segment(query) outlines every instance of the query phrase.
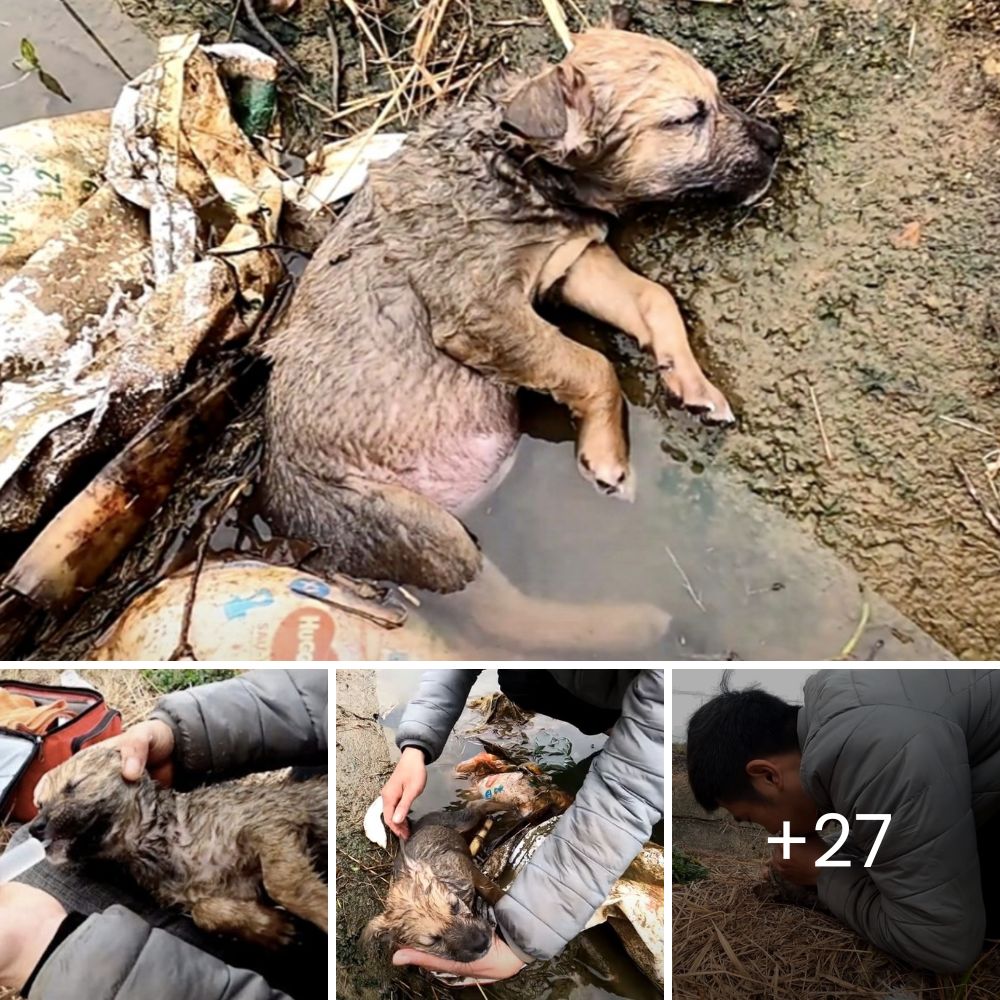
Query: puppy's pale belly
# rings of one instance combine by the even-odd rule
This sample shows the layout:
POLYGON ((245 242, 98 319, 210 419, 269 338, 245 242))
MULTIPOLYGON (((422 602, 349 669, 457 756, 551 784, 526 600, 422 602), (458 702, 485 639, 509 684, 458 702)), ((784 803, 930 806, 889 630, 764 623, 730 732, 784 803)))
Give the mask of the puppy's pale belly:
POLYGON ((456 436, 450 440, 437 439, 432 453, 412 455, 413 465, 397 478, 400 484, 434 501, 452 513, 460 515, 471 509, 496 489, 511 467, 519 434, 516 424, 513 420, 505 429, 456 436))

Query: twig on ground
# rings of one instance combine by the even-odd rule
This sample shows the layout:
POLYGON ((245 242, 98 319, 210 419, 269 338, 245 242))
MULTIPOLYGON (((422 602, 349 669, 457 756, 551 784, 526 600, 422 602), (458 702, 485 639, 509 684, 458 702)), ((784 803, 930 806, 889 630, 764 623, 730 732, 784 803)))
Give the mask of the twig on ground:
POLYGON ((545 12, 555 32, 568 52, 573 49, 573 43, 566 20, 565 14, 558 0, 541 0, 545 12))
POLYGON ((837 656, 836 660, 845 660, 850 657, 858 643, 868 623, 870 616, 870 605, 868 600, 864 597, 862 608, 861 616, 853 634, 837 656))
POLYGON ((274 37, 262 23, 253 5, 253 0, 243 0, 243 6, 247 17, 255 31, 259 33, 273 50, 299 78, 305 79, 306 75, 301 66, 274 37))
POLYGON ((822 441, 826 457, 829 463, 833 463, 833 456, 827 435, 823 418, 820 410, 816 393, 812 384, 808 382, 809 393, 817 420, 822 441))
POLYGON ((783 64, 746 110, 749 115, 754 111, 773 88, 794 64, 794 60, 790 60, 783 64))
POLYGON ((212 524, 201 540, 190 586, 187 593, 181 621, 178 642, 169 658, 170 661, 199 659, 189 641, 189 633, 199 580, 203 569, 209 543, 225 514, 231 507, 239 493, 243 491, 250 482, 251 475, 245 475, 240 477, 236 486, 228 495, 220 507, 212 524))
POLYGON ((938 419, 944 422, 991 437, 995 436, 991 431, 981 426, 964 419, 941 414, 943 415, 938 415, 938 419))
POLYGON ((680 576, 686 590, 696 605, 702 612, 706 612, 705 606, 697 593, 694 589, 689 578, 679 563, 676 557, 669 546, 665 545, 665 550, 672 561, 680 576))
POLYGON ((1000 537, 1000 518, 990 508, 977 489, 966 471, 958 462, 954 461, 954 466, 961 478, 966 490, 975 503, 979 506, 988 524, 996 534, 1000 537))
POLYGON ((340 56, 337 38, 332 21, 332 13, 328 10, 328 18, 327 31, 331 52, 331 77, 330 81, 331 97, 331 104, 334 114, 339 109, 340 72, 340 56))

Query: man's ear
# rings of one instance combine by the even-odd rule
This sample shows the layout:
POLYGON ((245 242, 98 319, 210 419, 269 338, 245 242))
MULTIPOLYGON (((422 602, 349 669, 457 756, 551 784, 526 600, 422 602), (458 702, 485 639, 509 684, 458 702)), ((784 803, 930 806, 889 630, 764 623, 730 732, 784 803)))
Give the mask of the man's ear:
POLYGON ((762 779, 766 785, 770 785, 779 791, 783 786, 784 780, 780 770, 773 762, 765 759, 754 759, 747 763, 745 770, 750 780, 762 779))
POLYGON ((589 86, 582 72, 575 67, 561 64, 544 71, 521 85, 502 105, 501 126, 521 137, 541 152, 560 158, 579 150, 592 140, 593 101, 589 86))

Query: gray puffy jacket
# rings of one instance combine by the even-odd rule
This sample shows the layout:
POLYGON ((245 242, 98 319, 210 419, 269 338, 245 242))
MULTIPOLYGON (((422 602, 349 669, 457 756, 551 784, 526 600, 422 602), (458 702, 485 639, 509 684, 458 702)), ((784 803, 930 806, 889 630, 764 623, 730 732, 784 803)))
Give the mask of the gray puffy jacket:
POLYGON ((977 849, 977 829, 1000 812, 1000 672, 976 670, 823 671, 808 679, 798 725, 803 785, 823 812, 844 814, 850 824, 850 838, 841 856, 857 858, 849 868, 822 868, 818 877, 819 897, 837 917, 874 945, 918 967, 942 973, 962 973, 974 963, 982 947, 986 920, 977 849), (889 813, 892 817, 871 869, 863 867, 882 824, 854 819, 858 813, 889 813))
MULTIPOLYGON (((175 736, 174 758, 179 778, 190 781, 207 775, 211 780, 293 765, 315 765, 327 763, 327 708, 328 674, 326 670, 272 670, 253 671, 239 677, 164 696, 151 716, 170 724, 175 736)), ((36 975, 27 1000, 218 1000, 287 1000, 256 973, 235 968, 163 930, 153 928, 123 906, 114 906, 91 916, 55 949, 36 975)))
MULTIPOLYGON (((496 908, 496 915, 509 944, 524 957, 544 960, 555 956, 578 934, 649 837, 654 824, 664 813, 664 679, 662 670, 610 670, 594 669, 549 671, 560 685, 588 703, 622 711, 602 752, 597 756, 574 802, 496 908)), ((398 746, 420 746, 432 761, 438 757, 463 708, 479 670, 445 669, 425 672, 416 697, 408 704, 397 732, 398 746)))

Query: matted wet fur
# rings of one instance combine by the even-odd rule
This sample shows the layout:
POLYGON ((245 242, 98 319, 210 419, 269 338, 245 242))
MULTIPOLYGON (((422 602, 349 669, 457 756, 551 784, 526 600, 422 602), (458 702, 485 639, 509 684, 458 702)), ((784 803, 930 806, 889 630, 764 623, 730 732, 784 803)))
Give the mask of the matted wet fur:
MULTIPOLYGON (((610 220, 631 205, 713 194, 744 202, 761 195, 771 180, 780 143, 778 132, 723 100, 714 76, 687 53, 660 39, 604 27, 583 33, 562 62, 532 77, 510 75, 464 106, 434 113, 391 159, 370 167, 369 178, 312 258, 267 347, 273 363, 267 406, 266 496, 277 529, 321 546, 316 567, 443 592, 459 591, 490 565, 458 517, 492 490, 509 467, 519 435, 516 390, 523 387, 550 394, 570 409, 577 424, 577 464, 582 475, 603 493, 630 499, 634 494, 622 395, 612 364, 601 354, 566 337, 534 309, 540 299, 550 294, 630 334, 654 355, 666 390, 684 405, 724 424, 734 418, 725 397, 708 381, 694 358, 676 302, 665 288, 630 271, 605 244, 610 220)), ((559 639, 592 645, 592 623, 600 617, 607 645, 642 647, 666 631, 668 616, 650 605, 583 608, 564 617, 559 639)), ((492 566, 492 592, 481 604, 500 606, 510 620, 527 623, 531 610, 511 599, 512 588, 492 566)), ((558 609, 550 607, 537 620, 553 623, 558 609)))
POLYGON ((99 859, 118 863, 164 906, 180 906, 204 930, 234 935, 272 949, 290 942, 295 925, 279 907, 328 931, 328 889, 312 862, 326 856, 328 833, 327 776, 270 784, 225 782, 182 793, 158 785, 145 773, 134 783, 122 778, 120 751, 96 745, 77 754, 44 776, 35 793, 40 812, 29 826, 32 835, 48 844, 47 856, 54 864, 99 859))
POLYGON ((418 949, 455 961, 474 961, 487 953, 493 941, 493 929, 487 921, 473 912, 477 892, 493 906, 501 899, 504 892, 475 866, 463 834, 476 829, 490 812, 503 811, 503 803, 481 800, 468 808, 453 812, 442 811, 429 814, 413 824, 413 831, 394 862, 392 883, 386 895, 384 912, 369 922, 362 935, 362 943, 370 945, 377 941, 388 944, 394 949, 405 947, 418 949))

